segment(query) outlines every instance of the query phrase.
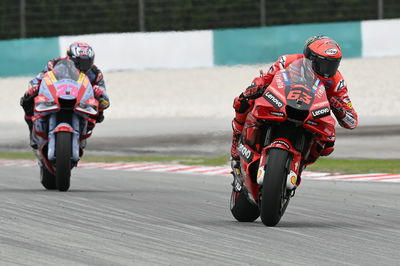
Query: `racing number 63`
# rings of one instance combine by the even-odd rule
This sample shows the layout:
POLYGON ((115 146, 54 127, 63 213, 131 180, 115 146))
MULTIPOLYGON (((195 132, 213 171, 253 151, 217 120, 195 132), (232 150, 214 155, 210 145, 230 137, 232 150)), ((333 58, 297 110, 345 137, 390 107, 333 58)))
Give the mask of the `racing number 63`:
POLYGON ((287 99, 294 100, 300 99, 302 101, 307 104, 310 104, 311 102, 312 97, 303 91, 301 90, 292 90, 288 95, 287 99))

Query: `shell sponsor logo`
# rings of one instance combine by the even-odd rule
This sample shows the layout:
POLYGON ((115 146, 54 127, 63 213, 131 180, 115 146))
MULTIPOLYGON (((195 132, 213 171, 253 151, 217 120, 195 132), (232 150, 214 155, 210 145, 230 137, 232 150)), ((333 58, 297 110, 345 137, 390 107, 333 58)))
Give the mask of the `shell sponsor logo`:
POLYGON ((297 187, 296 185, 297 181, 297 177, 296 173, 295 173, 292 171, 288 174, 287 179, 286 185, 287 189, 293 189, 297 187))
POLYGON ((257 174, 257 178, 259 178, 260 177, 262 173, 262 169, 259 169, 257 174))
POLYGON ((264 167, 260 167, 257 173, 257 184, 262 185, 263 183, 263 182, 265 171, 263 168, 264 167))

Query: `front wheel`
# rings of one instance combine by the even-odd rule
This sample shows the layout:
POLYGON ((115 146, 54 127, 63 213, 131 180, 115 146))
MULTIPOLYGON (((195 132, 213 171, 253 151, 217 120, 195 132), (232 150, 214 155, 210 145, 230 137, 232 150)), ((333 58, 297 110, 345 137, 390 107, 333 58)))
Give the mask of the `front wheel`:
POLYGON ((59 191, 67 191, 70 185, 71 167, 71 158, 72 150, 71 133, 67 132, 59 132, 56 136, 56 186, 59 191))
POLYGON ((280 220, 284 213, 289 202, 290 197, 287 197, 286 188, 286 181, 288 173, 287 166, 287 161, 288 163, 290 153, 288 151, 280 149, 270 149, 268 153, 268 160, 265 167, 265 172, 262 189, 261 200, 261 221, 267 226, 275 226, 280 220))

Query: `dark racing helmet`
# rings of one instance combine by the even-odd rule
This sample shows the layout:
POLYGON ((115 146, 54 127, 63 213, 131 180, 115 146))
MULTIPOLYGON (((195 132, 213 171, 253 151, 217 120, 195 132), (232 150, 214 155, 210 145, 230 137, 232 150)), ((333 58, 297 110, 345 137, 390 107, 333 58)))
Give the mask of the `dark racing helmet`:
POLYGON ((310 59, 312 62, 312 67, 315 72, 320 76, 324 78, 329 78, 335 75, 339 66, 342 56, 341 49, 337 42, 326 36, 320 35, 311 37, 306 40, 303 52, 306 58, 310 59))
POLYGON ((67 50, 67 56, 74 62, 76 67, 80 70, 84 72, 88 71, 92 66, 94 62, 94 60, 95 54, 91 46, 86 43, 82 42, 75 42, 71 44, 67 50))

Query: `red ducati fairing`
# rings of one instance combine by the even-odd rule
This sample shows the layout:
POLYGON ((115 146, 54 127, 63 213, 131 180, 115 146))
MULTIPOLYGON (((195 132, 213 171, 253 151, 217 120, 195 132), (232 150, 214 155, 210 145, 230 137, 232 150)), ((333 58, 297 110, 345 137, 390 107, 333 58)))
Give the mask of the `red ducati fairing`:
POLYGON ((315 75, 311 67, 311 63, 308 59, 302 58, 292 63, 288 68, 277 73, 272 82, 265 91, 263 96, 257 99, 251 112, 247 117, 242 136, 238 149, 241 157, 241 170, 233 174, 239 177, 235 179, 234 189, 231 200, 231 212, 240 221, 248 221, 255 220, 260 214, 263 223, 269 226, 276 225, 282 216, 295 190, 299 186, 301 173, 305 166, 314 162, 315 158, 310 158, 310 151, 317 145, 323 145, 324 141, 335 141, 335 121, 331 114, 330 106, 326 94, 324 85, 315 75))

